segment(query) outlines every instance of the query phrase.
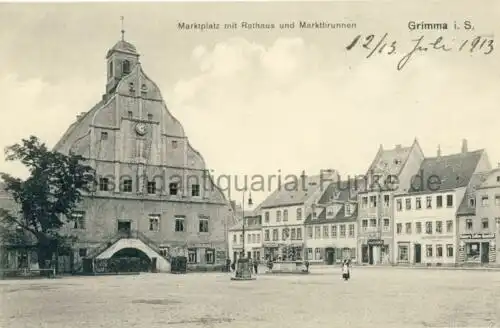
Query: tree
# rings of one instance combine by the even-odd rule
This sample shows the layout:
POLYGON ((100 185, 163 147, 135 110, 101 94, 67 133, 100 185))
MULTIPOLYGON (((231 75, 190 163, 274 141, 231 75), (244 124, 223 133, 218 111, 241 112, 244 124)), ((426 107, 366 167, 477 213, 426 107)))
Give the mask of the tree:
POLYGON ((77 205, 80 203, 85 192, 89 192, 93 185, 94 179, 93 171, 91 167, 83 163, 84 158, 75 154, 66 155, 49 149, 36 136, 32 136, 28 139, 23 139, 22 142, 6 148, 5 153, 7 161, 19 161, 29 169, 29 177, 24 180, 17 178, 5 173, 0 173, 0 177, 5 181, 5 189, 10 195, 17 206, 17 210, 0 209, 0 221, 4 226, 3 235, 11 235, 6 240, 19 239, 19 233, 23 232, 34 240, 38 255, 39 268, 46 268, 46 260, 51 260, 54 253, 57 249, 65 245, 70 237, 61 234, 60 228, 65 224, 74 220, 73 214, 77 205))

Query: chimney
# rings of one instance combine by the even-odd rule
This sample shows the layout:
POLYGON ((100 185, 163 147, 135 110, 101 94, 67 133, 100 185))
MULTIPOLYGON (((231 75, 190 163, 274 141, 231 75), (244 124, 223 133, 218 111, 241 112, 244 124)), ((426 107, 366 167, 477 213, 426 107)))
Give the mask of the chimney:
POLYGON ((395 147, 396 150, 400 150, 402 147, 402 145, 401 144, 397 144, 395 147))
POLYGON ((466 153, 468 152, 467 139, 463 139, 462 142, 462 153, 466 153))
POLYGON ((438 145, 437 152, 437 157, 441 157, 441 150, 440 145, 438 145))

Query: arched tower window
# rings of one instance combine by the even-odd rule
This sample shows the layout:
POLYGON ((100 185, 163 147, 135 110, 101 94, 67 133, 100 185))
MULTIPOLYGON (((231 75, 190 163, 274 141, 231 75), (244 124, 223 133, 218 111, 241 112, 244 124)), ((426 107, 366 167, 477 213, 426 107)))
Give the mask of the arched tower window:
POLYGON ((124 60, 122 65, 124 75, 125 74, 129 74, 130 72, 130 62, 128 60, 124 60))
POLYGON ((113 63, 111 60, 109 63, 108 77, 112 77, 113 75, 113 63))

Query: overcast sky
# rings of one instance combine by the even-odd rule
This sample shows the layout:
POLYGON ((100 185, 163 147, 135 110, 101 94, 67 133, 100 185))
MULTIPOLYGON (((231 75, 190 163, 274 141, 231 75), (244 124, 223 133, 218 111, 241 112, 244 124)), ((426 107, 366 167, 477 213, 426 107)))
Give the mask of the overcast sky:
MULTIPOLYGON (((460 151, 462 138, 468 138, 470 149, 486 148, 493 166, 500 160, 499 134, 500 116, 500 48, 488 56, 454 51, 446 52, 429 51, 424 55, 416 55, 401 72, 396 69, 397 61, 412 48, 411 40, 424 35, 428 41, 442 35, 450 47, 478 35, 492 35, 500 31, 500 5, 488 1, 476 6, 455 2, 453 8, 437 2, 416 8, 409 0, 371 4, 367 2, 311 3, 135 4, 0 4, 0 84, 1 110, 0 148, 6 147, 34 133, 52 147, 80 112, 89 110, 100 98, 105 88, 105 53, 120 37, 120 16, 125 16, 125 38, 137 47, 146 73, 159 84, 170 111, 182 122, 192 145, 203 154, 214 175, 265 175, 307 172, 317 174, 321 168, 335 168, 343 175, 364 173, 375 155, 380 143, 389 149, 396 144, 410 145, 416 136, 427 156, 435 156, 438 143, 444 154, 460 151), (299 20, 321 20, 356 23, 357 30, 293 30, 179 31, 176 22, 242 22, 278 23, 299 20), (382 36, 386 31, 390 40, 397 40, 399 53, 389 56, 377 54, 366 60, 367 51, 359 47, 348 52, 344 48, 357 34, 382 36), (454 20, 460 22, 467 19, 476 25, 475 31, 408 32, 408 21, 447 22, 451 29, 454 20)), ((20 165, 6 163, 0 158, 0 170, 23 175, 20 165)), ((268 193, 253 193, 257 203, 268 193)))

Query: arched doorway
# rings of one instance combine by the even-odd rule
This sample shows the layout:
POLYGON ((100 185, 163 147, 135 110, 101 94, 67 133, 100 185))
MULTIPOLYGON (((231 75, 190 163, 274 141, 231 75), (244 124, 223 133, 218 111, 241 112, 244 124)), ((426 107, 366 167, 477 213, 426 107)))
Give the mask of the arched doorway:
POLYGON ((108 267, 111 272, 150 272, 152 267, 151 259, 142 251, 138 249, 134 248, 123 248, 112 255, 109 261, 108 267))

